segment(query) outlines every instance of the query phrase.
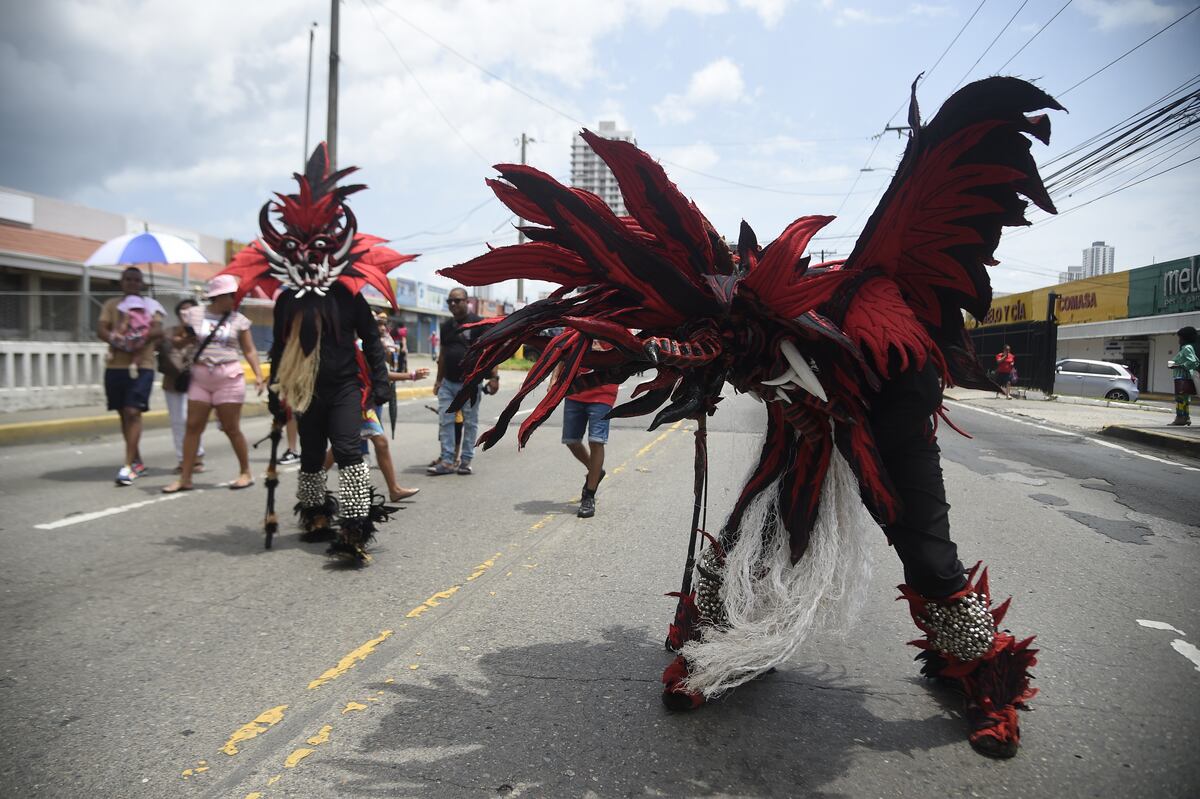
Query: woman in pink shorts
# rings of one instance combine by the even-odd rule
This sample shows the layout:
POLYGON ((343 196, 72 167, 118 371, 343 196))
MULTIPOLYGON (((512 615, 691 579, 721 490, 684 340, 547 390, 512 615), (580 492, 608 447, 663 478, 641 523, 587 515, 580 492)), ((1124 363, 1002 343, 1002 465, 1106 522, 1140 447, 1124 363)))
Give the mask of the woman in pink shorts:
POLYGON ((206 308, 194 307, 186 310, 181 318, 194 336, 198 353, 191 368, 191 379, 188 391, 188 415, 183 447, 183 463, 180 478, 162 489, 165 494, 192 489, 192 476, 201 435, 208 422, 213 406, 238 460, 240 476, 229 485, 232 490, 253 486, 253 477, 250 471, 247 443, 240 427, 241 408, 245 398, 245 379, 241 363, 243 353, 254 374, 256 391, 262 395, 265 385, 255 346, 250 333, 251 321, 235 310, 234 299, 238 287, 236 279, 230 275, 218 275, 208 285, 206 295, 210 302, 206 308))

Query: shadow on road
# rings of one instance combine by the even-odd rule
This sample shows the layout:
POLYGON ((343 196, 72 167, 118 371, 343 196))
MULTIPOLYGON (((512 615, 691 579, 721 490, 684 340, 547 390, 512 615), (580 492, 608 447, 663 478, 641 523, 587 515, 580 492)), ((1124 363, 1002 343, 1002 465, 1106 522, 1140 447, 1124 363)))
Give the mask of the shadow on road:
POLYGON ((563 513, 574 514, 578 507, 577 503, 567 502, 557 502, 546 500, 528 500, 514 504, 514 510, 530 515, 543 516, 552 513, 563 513))
POLYGON ((309 544, 299 541, 296 530, 286 528, 287 518, 282 518, 281 531, 274 536, 272 551, 264 549, 264 535, 261 527, 250 527, 239 525, 228 525, 224 532, 213 532, 173 536, 160 541, 156 545, 173 547, 181 551, 198 551, 233 556, 261 555, 283 549, 300 549, 322 557, 327 544, 309 544))
POLYGON ((332 760, 330 778, 340 795, 377 796, 720 796, 830 796, 822 790, 854 767, 856 749, 904 753, 964 742, 960 724, 937 715, 926 721, 880 719, 864 706, 867 699, 887 696, 830 669, 792 669, 769 676, 691 714, 670 714, 660 704, 658 675, 671 657, 641 629, 614 627, 605 631, 602 643, 584 641, 516 647, 483 656, 472 665, 482 677, 436 676, 429 685, 378 683, 372 688, 389 692, 392 710, 361 743, 356 757, 332 760))

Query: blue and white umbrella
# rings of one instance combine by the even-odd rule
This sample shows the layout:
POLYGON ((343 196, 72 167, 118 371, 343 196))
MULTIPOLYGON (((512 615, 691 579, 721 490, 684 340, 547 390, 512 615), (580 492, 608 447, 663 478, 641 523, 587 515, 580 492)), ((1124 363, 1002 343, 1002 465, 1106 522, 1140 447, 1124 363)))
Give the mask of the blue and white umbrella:
POLYGON ((174 235, 163 233, 144 232, 127 234, 110 240, 99 247, 84 263, 88 266, 104 266, 149 263, 207 263, 208 259, 190 243, 174 235))

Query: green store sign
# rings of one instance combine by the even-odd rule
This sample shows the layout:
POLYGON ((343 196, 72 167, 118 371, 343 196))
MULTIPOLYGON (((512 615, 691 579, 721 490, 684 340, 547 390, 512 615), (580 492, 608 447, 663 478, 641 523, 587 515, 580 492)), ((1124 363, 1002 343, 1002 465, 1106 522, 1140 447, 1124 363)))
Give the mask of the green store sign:
POLYGON ((1200 310, 1200 255, 1131 270, 1129 274, 1129 290, 1128 317, 1138 317, 1171 314, 1200 310))

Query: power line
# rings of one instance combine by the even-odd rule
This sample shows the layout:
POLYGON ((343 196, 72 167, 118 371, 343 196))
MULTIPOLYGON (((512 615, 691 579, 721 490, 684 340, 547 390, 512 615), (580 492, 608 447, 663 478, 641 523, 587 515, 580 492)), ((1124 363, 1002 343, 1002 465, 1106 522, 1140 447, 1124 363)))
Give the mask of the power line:
POLYGON ((391 8, 383 4, 382 0, 378 0, 380 7, 397 18, 402 22, 461 60, 483 73, 552 112, 580 126, 586 125, 570 114, 545 101, 474 61, 418 26, 391 8))
POLYGON ((1021 4, 1007 22, 996 35, 967 71, 963 75, 951 90, 951 93, 960 86, 1001 37, 1008 29, 1016 18, 1027 4, 1029 0, 1023 0, 1021 4))
POLYGON ((497 200, 496 196, 492 195, 463 214, 458 214, 438 223, 435 228, 453 221, 453 225, 445 230, 423 230, 390 239, 392 241, 400 241, 410 239, 420 235, 429 235, 434 236, 452 233, 473 214, 487 205, 497 200))
POLYGON ((1063 92, 1058 95, 1060 98, 1065 96, 1076 88, 1082 85, 1120 61, 1191 15, 1200 9, 1199 5, 1159 31, 1124 53, 1115 59, 1089 75, 1063 92))
POLYGON ((1049 20, 1045 23, 997 70, 997 74, 1002 73, 1005 68, 1022 52, 1071 4, 1072 0, 1067 0, 1049 20))
POLYGON ((398 49, 380 25, 378 21, 366 0, 362 0, 363 6, 371 17, 373 25, 382 36, 411 77, 418 88, 445 123, 465 146, 479 158, 487 166, 491 166, 490 161, 471 144, 462 133, 445 114, 423 85, 412 68, 405 60, 398 49))

